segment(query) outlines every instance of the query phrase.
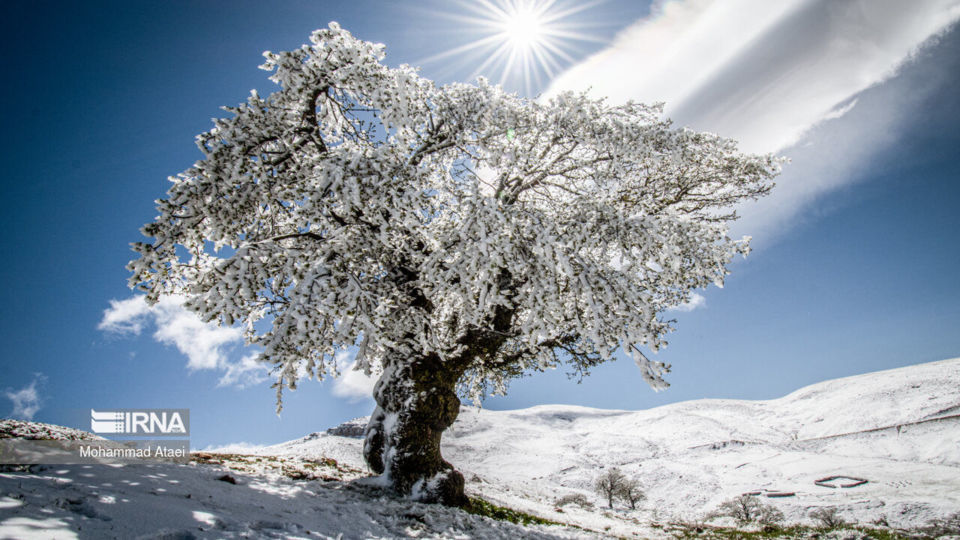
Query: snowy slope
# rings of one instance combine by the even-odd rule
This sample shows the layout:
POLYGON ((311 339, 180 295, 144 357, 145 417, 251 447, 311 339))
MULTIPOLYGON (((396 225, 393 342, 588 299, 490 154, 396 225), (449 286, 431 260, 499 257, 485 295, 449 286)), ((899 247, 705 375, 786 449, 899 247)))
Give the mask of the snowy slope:
MULTIPOLYGON (((822 382, 770 401, 702 400, 674 404, 643 411, 611 411, 572 406, 545 405, 517 411, 493 411, 464 407, 456 423, 444 436, 444 456, 466 475, 469 490, 506 505, 550 518, 625 535, 638 531, 637 522, 698 519, 726 499, 752 491, 793 492, 795 496, 764 499, 784 511, 790 521, 807 522, 811 507, 838 506, 846 519, 868 524, 883 517, 894 526, 914 527, 960 509, 960 399, 960 358, 822 382), (612 465, 641 480, 648 497, 641 510, 605 512, 591 487, 597 475, 612 465), (591 511, 568 507, 558 514, 553 504, 560 495, 583 492, 599 506, 591 511), (831 488, 814 485, 814 481, 836 474, 869 480, 857 488, 831 488)), ((316 434, 308 438, 258 450, 266 454, 308 455, 333 452, 361 468, 360 440, 316 434)), ((647 536, 656 532, 641 528, 647 536)))
MULTIPOLYGON (((588 530, 559 527, 521 527, 442 508, 392 500, 364 479, 360 439, 318 433, 271 447, 222 449, 192 465, 56 466, 32 472, 0 471, 0 539, 29 537, 206 538, 257 537, 298 538, 390 538, 564 538, 597 536, 589 531, 624 537, 664 538, 656 523, 701 518, 720 502, 746 492, 793 492, 791 497, 763 499, 783 511, 790 522, 807 522, 810 508, 836 505, 847 520, 868 524, 881 518, 898 527, 916 527, 960 509, 960 358, 823 382, 771 401, 704 400, 680 403, 643 411, 615 411, 552 405, 514 411, 494 411, 466 408, 444 438, 444 455, 466 476, 468 492, 500 504, 588 530), (611 465, 640 480, 649 498, 636 510, 607 510, 591 488, 595 478, 611 465), (568 505, 559 513, 554 504, 558 496, 582 492, 597 505, 591 510, 568 505), (813 481, 836 474, 869 480, 854 488, 822 487, 813 481), (227 471, 237 483, 218 480, 227 471), (334 458, 337 464, 324 463, 320 457, 334 458)), ((50 432, 50 427, 18 426, 18 433, 50 432)))
POLYGON ((917 526, 945 513, 960 511, 960 420, 956 416, 960 402, 960 358, 824 382, 772 401, 704 400, 675 404, 644 411, 605 411, 565 406, 542 406, 519 411, 464 411, 447 440, 445 456, 452 462, 488 481, 481 490, 505 502, 520 499, 539 501, 528 509, 547 508, 557 495, 574 492, 588 493, 603 467, 616 466, 641 480, 649 498, 645 505, 648 517, 681 519, 701 516, 722 501, 746 492, 765 490, 796 493, 792 497, 768 499, 794 521, 802 521, 811 506, 840 506, 847 517, 865 524, 884 516, 892 525, 917 526), (870 480, 857 488, 829 488, 815 485, 813 481, 834 474, 870 480))

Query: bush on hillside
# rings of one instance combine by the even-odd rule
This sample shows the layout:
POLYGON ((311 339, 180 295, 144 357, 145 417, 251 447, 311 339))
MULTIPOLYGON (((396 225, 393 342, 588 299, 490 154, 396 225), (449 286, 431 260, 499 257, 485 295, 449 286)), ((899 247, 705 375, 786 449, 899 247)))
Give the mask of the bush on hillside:
POLYGON ((841 517, 839 510, 835 507, 823 507, 812 510, 809 514, 820 526, 831 529, 838 528, 846 525, 846 521, 841 517))
POLYGON ((784 521, 784 516, 782 512, 773 506, 764 504, 755 497, 748 495, 742 495, 734 499, 723 502, 712 512, 708 515, 708 519, 718 517, 732 517, 741 524, 750 523, 758 523, 764 525, 770 525, 784 521))
POLYGON ((565 495, 557 499, 555 506, 559 508, 572 504, 588 509, 593 508, 593 504, 585 495, 578 493, 572 494, 565 495))

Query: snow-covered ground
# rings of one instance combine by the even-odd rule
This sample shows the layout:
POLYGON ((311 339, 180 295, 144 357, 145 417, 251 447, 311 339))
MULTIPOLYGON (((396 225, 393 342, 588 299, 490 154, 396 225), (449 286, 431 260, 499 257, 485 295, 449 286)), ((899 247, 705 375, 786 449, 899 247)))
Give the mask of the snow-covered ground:
MULTIPOLYGON (((565 406, 541 406, 519 411, 464 411, 446 439, 445 456, 467 474, 483 480, 468 485, 490 499, 548 517, 557 496, 582 492, 601 506, 591 486, 605 468, 615 466, 640 481, 648 497, 639 513, 614 513, 649 520, 690 520, 701 518, 721 502, 747 492, 795 493, 791 496, 763 499, 783 511, 789 522, 809 522, 809 509, 822 506, 837 506, 847 520, 867 524, 883 519, 897 527, 917 527, 960 508, 960 359, 955 359, 818 383, 772 401, 702 400, 675 404, 644 411, 614 411, 565 406), (815 480, 837 475, 869 480, 852 489, 817 486, 815 480)), ((596 512, 580 512, 567 507, 564 520, 626 535, 636 529, 629 520, 617 519, 597 523, 596 512)))
POLYGON ((226 537, 343 538, 394 537, 539 538, 607 535, 653 537, 664 535, 657 523, 699 519, 723 501, 746 492, 759 492, 764 501, 782 510, 790 522, 807 522, 810 508, 837 506, 846 520, 867 524, 882 519, 897 527, 917 527, 960 509, 960 358, 823 382, 771 401, 701 400, 640 411, 615 411, 551 405, 516 411, 493 411, 464 408, 456 424, 445 435, 444 454, 467 478, 467 491, 501 505, 579 527, 522 527, 443 508, 394 500, 366 481, 359 439, 319 433, 271 447, 223 449, 199 457, 192 465, 53 466, 37 471, 0 472, 0 538, 47 537, 189 538, 226 537), (595 478, 613 466, 640 480, 648 498, 635 510, 607 510, 591 489, 595 478), (558 512, 556 498, 580 492, 595 502, 591 510, 568 505, 558 512), (851 488, 817 486, 815 480, 837 475, 868 480, 851 488), (766 497, 767 493, 793 493, 784 497, 766 497))

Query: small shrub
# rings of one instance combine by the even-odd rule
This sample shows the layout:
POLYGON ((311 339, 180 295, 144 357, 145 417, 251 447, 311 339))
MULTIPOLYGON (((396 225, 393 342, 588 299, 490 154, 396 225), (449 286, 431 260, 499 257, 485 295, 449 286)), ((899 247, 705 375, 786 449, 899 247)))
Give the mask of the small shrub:
POLYGON ((822 527, 832 529, 841 527, 846 525, 846 521, 841 517, 839 510, 835 507, 823 507, 812 510, 809 515, 822 527))
POLYGON ((748 495, 742 495, 736 498, 721 503, 708 517, 732 517, 740 523, 758 523, 762 525, 771 525, 784 521, 784 514, 774 506, 762 504, 756 497, 748 495))
POLYGON ((770 505, 765 505, 761 504, 756 519, 757 522, 767 526, 776 524, 784 521, 785 517, 783 513, 778 509, 770 505))
POLYGON ((588 509, 593 508, 593 504, 585 495, 578 493, 572 494, 565 495, 557 499, 555 506, 559 508, 572 504, 588 509))

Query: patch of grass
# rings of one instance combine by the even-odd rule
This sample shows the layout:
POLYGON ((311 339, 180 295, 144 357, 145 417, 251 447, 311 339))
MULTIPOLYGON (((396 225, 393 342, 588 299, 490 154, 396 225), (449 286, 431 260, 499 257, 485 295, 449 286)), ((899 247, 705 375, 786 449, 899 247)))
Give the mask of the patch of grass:
POLYGON ((852 527, 858 531, 869 536, 871 538, 877 540, 913 540, 918 537, 914 534, 906 534, 886 529, 878 529, 862 527, 852 527))
MULTIPOLYGON (((830 531, 831 529, 798 525, 792 526, 786 526, 768 525, 759 530, 753 531, 746 531, 735 528, 704 525, 676 524, 671 531, 679 539, 736 539, 740 540, 763 539, 795 539, 802 538, 815 539, 830 531)), ((877 529, 859 526, 850 526, 832 530, 839 531, 843 530, 856 531, 874 540, 910 540, 918 537, 914 535, 909 535, 886 529, 877 529)))
POLYGON ((345 477, 364 476, 364 472, 341 464, 332 458, 322 457, 310 459, 293 456, 269 456, 223 453, 195 452, 191 454, 191 461, 196 464, 221 466, 239 472, 255 474, 272 473, 278 473, 294 480, 303 481, 321 480, 326 481, 342 481, 345 477))
POLYGON ((507 521, 512 523, 526 526, 531 524, 546 525, 554 525, 567 526, 565 524, 553 521, 502 506, 498 506, 478 497, 470 497, 468 505, 463 509, 469 513, 502 521, 507 521))
POLYGON ((684 526, 670 531, 678 538, 685 539, 694 538, 717 539, 755 539, 778 538, 803 538, 808 536, 809 528, 800 526, 792 527, 784 527, 773 525, 768 525, 759 530, 753 531, 746 531, 735 528, 708 526, 698 526, 692 527, 684 526))

